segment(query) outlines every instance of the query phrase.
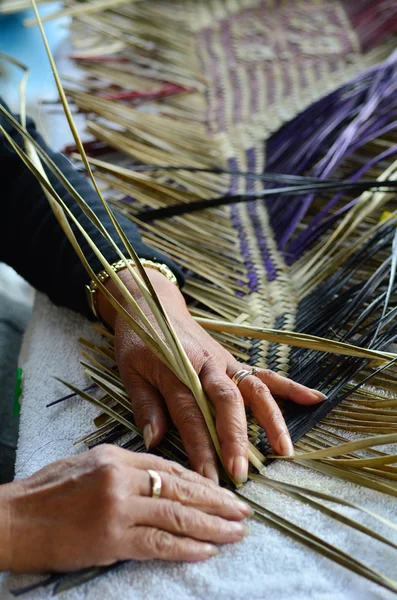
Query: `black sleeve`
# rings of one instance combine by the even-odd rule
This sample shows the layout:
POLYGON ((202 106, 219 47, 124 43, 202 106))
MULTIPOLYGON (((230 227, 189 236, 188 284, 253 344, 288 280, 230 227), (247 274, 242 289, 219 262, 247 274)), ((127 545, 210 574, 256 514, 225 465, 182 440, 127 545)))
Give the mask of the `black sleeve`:
MULTIPOLYGON (((65 306, 88 317, 92 317, 85 295, 85 285, 88 281, 88 275, 63 232, 54 215, 39 183, 0 133, 0 160, 2 187, 0 194, 1 211, 0 228, 0 260, 10 265, 35 288, 47 294, 54 303, 65 306)), ((120 248, 122 244, 104 208, 91 185, 82 174, 77 171, 65 156, 51 151, 37 132, 33 122, 28 120, 27 130, 50 156, 74 187, 94 211, 120 248)), ((55 189, 79 220, 109 262, 114 262, 119 258, 100 233, 82 213, 74 200, 66 191, 54 175, 47 171, 48 176, 55 189)), ((137 227, 123 216, 117 215, 119 222, 139 257, 150 259, 167 264, 176 275, 181 284, 184 277, 174 263, 167 257, 145 245, 142 241, 137 227)), ((87 259, 95 272, 99 272, 102 266, 85 240, 73 225, 74 232, 87 259)), ((23 148, 23 141, 21 136, 4 116, 0 116, 0 123, 11 137, 23 148)), ((0 97, 0 104, 6 107, 0 97)))

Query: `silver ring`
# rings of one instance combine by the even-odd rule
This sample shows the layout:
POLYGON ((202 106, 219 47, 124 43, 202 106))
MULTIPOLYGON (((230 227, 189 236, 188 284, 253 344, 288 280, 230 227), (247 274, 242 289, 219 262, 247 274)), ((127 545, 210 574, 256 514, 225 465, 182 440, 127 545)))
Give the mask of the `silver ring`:
POLYGON ((260 370, 256 367, 254 367, 250 370, 243 369, 236 372, 231 379, 237 385, 235 386, 239 386, 239 385, 244 378, 251 375, 253 376, 257 376, 260 370))
POLYGON ((160 498, 161 494, 162 486, 162 480, 158 472, 157 471, 148 469, 147 472, 149 474, 151 486, 151 497, 154 498, 160 498))

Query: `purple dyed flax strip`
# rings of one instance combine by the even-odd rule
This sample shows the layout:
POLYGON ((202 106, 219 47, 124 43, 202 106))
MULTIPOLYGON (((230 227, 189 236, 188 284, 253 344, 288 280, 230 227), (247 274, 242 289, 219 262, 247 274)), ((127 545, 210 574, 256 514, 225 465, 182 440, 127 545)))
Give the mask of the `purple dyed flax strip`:
MULTIPOLYGON (((250 219, 254 229, 263 264, 266 270, 268 282, 276 279, 277 275, 277 271, 269 253, 268 247, 265 235, 263 231, 257 214, 258 206, 258 201, 252 201, 247 203, 247 208, 250 219)), ((248 172, 255 172, 256 164, 255 148, 251 148, 246 152, 248 172)), ((253 191, 254 187, 254 183, 252 180, 248 180, 247 192, 253 191)))
MULTIPOLYGON (((289 254, 292 254, 294 259, 300 256, 309 241, 313 241, 313 237, 316 234, 317 228, 334 221, 335 217, 339 216, 351 208, 359 200, 360 196, 351 201, 343 207, 328 217, 326 216, 343 196, 343 191, 333 197, 314 218, 300 237, 295 240, 289 247, 289 254)), ((353 182, 357 181, 371 168, 379 162, 397 153, 397 145, 393 145, 392 147, 375 157, 358 170, 349 180, 353 182)))
MULTIPOLYGON (((240 243, 241 256, 243 257, 247 271, 248 281, 248 286, 251 293, 259 291, 258 279, 250 253, 249 246, 247 242, 247 237, 240 219, 238 206, 235 204, 231 204, 231 218, 234 229, 237 231, 240 243)), ((233 175, 230 190, 230 194, 237 194, 239 190, 239 178, 233 175)), ((228 160, 228 168, 231 170, 238 170, 237 160, 233 158, 228 160)), ((240 285, 244 285, 242 281, 240 285)))
MULTIPOLYGON (((327 178, 348 156, 373 139, 384 135, 396 127, 395 116, 397 104, 397 50, 382 65, 368 70, 349 84, 322 99, 280 130, 268 143, 268 154, 270 158, 266 170, 298 174, 306 172, 313 163, 318 161, 311 174, 321 179, 327 178)), ((313 201, 314 195, 309 193, 306 197, 288 198, 281 196, 274 202, 268 204, 269 213, 279 246, 284 248, 288 257, 288 262, 293 262, 313 238, 313 233, 317 228, 318 232, 325 230, 320 220, 325 218, 325 210, 320 213, 310 225, 308 229, 290 244, 286 246, 313 201)), ((329 211, 340 197, 332 199, 325 209, 329 211)))

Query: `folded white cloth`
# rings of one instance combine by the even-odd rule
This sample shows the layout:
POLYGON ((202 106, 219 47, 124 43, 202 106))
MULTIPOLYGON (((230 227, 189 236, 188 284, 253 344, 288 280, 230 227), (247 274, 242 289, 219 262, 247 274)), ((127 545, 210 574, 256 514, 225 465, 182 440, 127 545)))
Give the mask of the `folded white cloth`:
MULTIPOLYGON (((65 600, 176 600, 243 600, 311 600, 391 600, 395 595, 353 574, 273 528, 251 521, 252 534, 240 543, 221 548, 219 556, 200 564, 180 564, 160 562, 136 563, 125 566, 92 582, 64 594, 65 600)), ((45 404, 68 393, 52 376, 59 376, 77 385, 83 386, 85 381, 79 361, 80 351, 77 340, 81 335, 92 339, 94 335, 89 323, 68 311, 56 308, 44 297, 38 293, 30 325, 26 333, 20 362, 24 370, 20 437, 17 458, 17 477, 25 477, 54 460, 84 450, 84 446, 72 445, 75 440, 92 430, 92 418, 98 411, 80 399, 72 399, 52 408, 45 408, 45 404)), ((283 495, 270 492, 261 485, 250 483, 245 489, 250 496, 363 561, 397 580, 396 551, 342 525, 314 510, 283 495)), ((280 462, 269 467, 268 474, 292 483, 323 490, 350 500, 395 521, 397 514, 397 499, 320 475, 300 467, 280 462)), ((35 581, 37 577, 2 574, 0 578, 0 599, 13 598, 8 590, 35 581)), ((397 540, 397 535, 367 516, 361 516, 353 509, 342 509, 345 513, 397 540)), ((51 589, 41 589, 26 596, 32 600, 51 598, 51 589)))

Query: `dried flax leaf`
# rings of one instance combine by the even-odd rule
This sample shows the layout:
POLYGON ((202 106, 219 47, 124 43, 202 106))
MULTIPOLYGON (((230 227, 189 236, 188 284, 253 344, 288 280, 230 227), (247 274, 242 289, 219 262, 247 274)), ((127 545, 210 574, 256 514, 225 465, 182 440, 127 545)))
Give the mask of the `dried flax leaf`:
MULTIPOLYGON (((335 446, 312 452, 301 453, 292 457, 282 457, 277 455, 273 457, 275 458, 295 460, 295 459, 302 460, 319 460, 327 458, 331 458, 359 450, 370 449, 375 446, 378 446, 397 443, 397 433, 392 434, 389 434, 367 438, 349 442, 335 446)), ((397 460, 397 454, 396 456, 396 462, 397 460)))
MULTIPOLYGON (((47 194, 61 226, 71 242, 91 278, 95 280, 99 288, 116 310, 120 311, 133 329, 145 342, 159 358, 162 350, 167 359, 168 349, 156 333, 151 323, 146 317, 125 286, 114 273, 109 264, 99 252, 76 218, 64 204, 58 194, 54 192, 42 168, 37 155, 41 154, 54 173, 58 175, 62 183, 66 183, 63 175, 49 158, 31 137, 1 105, 0 111, 19 131, 29 144, 30 151, 39 150, 36 154, 36 165, 31 161, 17 146, 4 129, 2 131, 6 138, 20 157, 36 176, 39 180, 47 194), (88 264, 79 247, 72 231, 63 213, 68 214, 69 218, 73 221, 87 241, 126 300, 130 302, 149 331, 155 339, 150 338, 146 332, 110 294, 106 288, 99 280, 88 264)), ((86 215, 106 237, 120 257, 125 259, 105 229, 85 202, 68 182, 65 186, 80 206, 86 215)))
MULTIPOLYGON (((75 17, 83 14, 87 14, 104 10, 111 9, 119 4, 136 1, 138 0, 90 0, 89 2, 77 3, 64 0, 64 4, 71 4, 71 7, 63 8, 41 17, 41 21, 45 22, 60 18, 69 17, 75 17)), ((24 27, 30 27, 38 24, 37 18, 24 19, 24 27)), ((32 2, 27 2, 29 8, 32 2)))
POLYGON ((132 409, 131 402, 128 397, 124 394, 111 383, 109 383, 106 379, 95 374, 90 371, 86 371, 85 374, 90 376, 90 377, 95 384, 106 393, 110 395, 114 399, 127 411, 132 414, 132 409))
MULTIPOLYGON (((3 0, 0 4, 0 14, 10 14, 15 13, 26 10, 31 8, 31 0, 3 0)), ((54 0, 37 0, 37 5, 48 4, 54 0)))
POLYGON ((371 475, 371 473, 365 474, 362 471, 344 468, 339 468, 327 463, 320 461, 313 461, 300 459, 296 459, 295 462, 310 469, 354 484, 372 489, 378 492, 386 494, 397 498, 397 487, 390 483, 386 483, 371 475))
POLYGON ((394 542, 387 537, 381 535, 368 527, 363 525, 357 521, 330 508, 323 503, 308 497, 309 496, 351 508, 367 514, 397 532, 397 525, 379 515, 356 504, 339 498, 335 496, 299 486, 292 485, 284 482, 276 481, 268 477, 253 474, 250 478, 255 481, 259 482, 263 485, 271 488, 283 493, 292 498, 306 504, 341 523, 345 524, 353 529, 362 533, 397 550, 397 542, 394 542))
MULTIPOLYGON (((254 508, 256 519, 280 528, 283 532, 297 539, 317 552, 338 563, 352 571, 393 591, 397 591, 397 587, 394 581, 335 547, 277 514, 265 507, 255 503, 245 496, 240 496, 254 508)), ((351 518, 345 516, 319 502, 315 501, 312 497, 332 502, 357 510, 367 514, 387 527, 397 530, 397 526, 376 513, 343 499, 327 494, 277 481, 251 473, 250 478, 284 493, 295 499, 307 504, 340 522, 378 541, 395 548, 397 544, 351 518)), ((185 453, 179 437, 173 432, 168 436, 171 442, 180 452, 185 453)), ((345 444, 334 448, 334 455, 340 455, 355 448, 355 446, 345 444)), ((122 418, 116 412, 102 405, 104 413, 109 415, 116 421, 122 423, 122 418)), ((383 436, 374 441, 380 444, 391 443, 397 436, 383 436)), ((372 488, 385 492, 388 486, 374 484, 371 479, 372 488)), ((359 442, 360 449, 369 447, 373 439, 359 442)), ((310 466, 310 461, 298 460, 300 464, 310 466)), ((111 396, 117 400, 111 390, 109 390, 111 396)), ((393 495, 397 495, 397 487, 393 495)), ((69 385, 70 389, 78 390, 69 385)))
MULTIPOLYGON (((70 185, 67 187, 68 191, 72 194, 79 203, 85 213, 98 227, 105 235, 110 243, 111 243, 118 252, 121 258, 123 258, 122 254, 118 250, 116 246, 106 231, 101 225, 93 213, 80 197, 77 195, 76 191, 72 189, 70 185)), ((109 273, 109 265, 104 265, 110 276, 115 280, 114 274, 111 273, 111 270, 109 273)), ((140 311, 139 314, 142 318, 143 314, 138 305, 135 303, 136 310, 140 311)), ((60 172, 55 167, 56 174, 63 178, 62 182, 64 182, 64 178, 60 172)), ((145 324, 151 329, 153 333, 153 328, 151 328, 151 323, 147 321, 145 324)), ((125 298, 128 293, 125 288, 123 294, 125 298)), ((7 113, 6 116, 12 121, 12 117, 7 113)), ((107 208, 109 216, 110 215, 114 222, 114 218, 110 214, 109 210, 107 208)), ((15 121, 13 124, 19 129, 18 125, 15 121)), ((26 133, 20 130, 22 134, 26 133)), ((100 194, 99 190, 97 188, 98 194, 100 194)), ((130 302, 134 302, 133 298, 130 302)), ((3 114, 5 112, 3 108, 3 114)), ((98 252, 94 248, 94 251, 98 252)), ((71 115, 69 112, 70 117, 71 119, 71 115)), ((53 164, 49 166, 54 166, 53 164)))
POLYGON ((215 331, 233 333, 237 335, 287 344, 294 346, 311 349, 323 352, 330 352, 347 356, 353 356, 371 359, 375 361, 384 363, 391 359, 397 358, 396 354, 378 351, 367 348, 362 348, 339 341, 326 339, 311 335, 289 331, 279 331, 270 329, 232 323, 210 319, 206 319, 198 317, 196 320, 202 327, 210 331, 215 331))
MULTIPOLYGON (((63 229, 70 239, 90 274, 95 281, 99 281, 88 265, 67 222, 65 214, 73 221, 85 238, 122 294, 135 309, 141 319, 152 333, 155 344, 151 340, 143 329, 134 322, 134 329, 163 362, 173 370, 176 374, 191 390, 202 412, 219 458, 222 460, 220 446, 211 412, 199 379, 178 339, 174 330, 149 279, 136 254, 107 204, 103 198, 93 175, 71 114, 42 25, 35 1, 31 1, 40 29, 66 116, 82 159, 95 189, 120 237, 139 271, 140 278, 129 265, 126 259, 118 249, 106 231, 102 232, 118 252, 149 305, 164 336, 170 347, 172 355, 159 336, 153 335, 153 328, 150 322, 145 317, 124 285, 113 271, 108 263, 73 215, 62 202, 60 198, 55 196, 46 178, 42 167, 37 168, 17 146, 3 130, 6 137, 20 157, 34 173, 49 194, 51 205, 59 214, 59 219, 63 224, 63 229), (157 346, 161 347, 162 353, 157 352, 157 346)), ((104 229, 81 198, 81 204, 89 217, 100 230, 104 229)), ((125 317, 126 312, 113 297, 110 303, 125 317)), ((99 285, 100 291, 104 290, 107 298, 112 297, 103 285, 99 285)), ((128 316, 128 322, 134 321, 128 316)))
POLYGON ((385 576, 381 573, 365 564, 311 533, 279 515, 267 508, 261 506, 246 496, 239 493, 237 495, 251 506, 255 511, 255 518, 261 522, 269 523, 288 535, 297 539, 317 552, 367 579, 368 579, 397 594, 397 582, 385 576))
MULTIPOLYGON (((349 557, 338 549, 327 544, 311 534, 292 524, 273 513, 271 513, 262 507, 258 507, 258 518, 265 518, 271 521, 275 525, 283 528, 283 530, 296 537, 327 556, 369 579, 396 591, 396 584, 375 571, 368 568, 364 565, 351 557, 349 557)), ((335 473, 341 472, 350 477, 354 477, 357 482, 360 477, 362 482, 367 479, 381 491, 385 491, 388 487, 391 491, 397 489, 391 486, 381 483, 378 484, 378 480, 374 476, 357 475, 355 471, 348 471, 348 469, 342 469, 340 465, 337 469, 333 466, 329 467, 324 462, 312 461, 308 462, 301 458, 300 463, 313 464, 315 469, 318 467, 331 469, 333 468, 335 473)), ((366 350, 350 344, 340 346, 338 350, 357 352, 360 354, 348 354, 348 356, 365 358, 382 363, 395 356, 393 354, 385 353, 375 350, 370 350, 369 354, 365 354, 366 350)), ((302 347, 321 349, 325 352, 335 352, 335 347, 331 348, 331 344, 336 344, 331 340, 317 338, 311 340, 312 345, 302 347)), ((128 140, 131 145, 131 154, 135 153, 144 159, 148 159, 148 144, 139 145, 129 139, 128 140)), ((107 386, 110 396, 117 400, 118 386, 109 385, 109 376, 104 374, 101 378, 101 384, 107 386)), ((171 224, 168 230, 164 225, 159 221, 159 231, 161 235, 166 230, 172 242, 175 239, 182 239, 175 236, 177 228, 171 224)), ((204 181, 200 181, 200 185, 192 185, 190 189, 202 193, 204 189, 204 181)), ((175 448, 181 451, 181 444, 179 439, 173 434, 171 435, 175 448)), ((232 294, 236 291, 242 289, 237 286, 240 277, 236 276, 236 287, 230 287, 232 294)), ((209 288, 202 289, 203 297, 207 297, 207 302, 209 297, 211 293, 209 288)), ((218 283, 223 281, 228 282, 227 278, 223 279, 217 274, 212 278, 218 283), (219 282, 215 280, 218 278, 219 282)), ((336 272, 335 266, 330 265, 324 270, 328 273, 336 272)), ((106 20, 101 14, 100 23, 100 27, 106 28, 106 20)), ((312 275, 312 283, 316 280, 321 281, 322 273, 316 275, 312 275)), ((166 162, 168 158, 166 152, 157 154, 166 162)), ((112 419, 118 420, 120 416, 117 412, 113 415, 107 415, 112 419)), ((224 248, 225 257, 231 246, 225 243, 224 248)), ((321 459, 324 461, 330 461, 337 462, 338 459, 331 458, 321 459)), ((286 343, 286 338, 278 337, 276 341, 286 343)), ((144 14, 146 6, 138 7, 138 12, 140 11, 144 14)), ((288 338, 291 345, 297 341, 292 337, 288 338)), ((302 343, 302 334, 297 334, 299 343, 302 343)), ((166 454, 170 455, 173 453, 165 449, 161 449, 166 454)), ((153 139, 149 140, 158 144, 161 139, 161 135, 157 141, 153 139)), ((276 330, 271 330, 276 336, 281 334, 276 330)), ((187 179, 182 177, 179 181, 183 184, 187 179)), ((122 148, 123 137, 118 142, 122 148)), ((297 490, 290 489, 290 493, 297 493, 297 490)), ((341 247, 341 252, 346 251, 345 247, 341 247)), ((377 226, 373 224, 373 233, 377 226)), ((92 371, 94 377, 99 374, 92 371)), ((121 34, 120 40, 126 39, 121 34)), ((367 232, 366 235, 369 240, 370 234, 367 232)), ((213 297, 220 299, 215 293, 213 297)), ((157 310, 161 311, 161 307, 157 306, 157 310)), ((261 466, 261 459, 259 459, 259 466, 261 466)), ((246 333, 239 335, 249 336, 246 333)), ((259 449, 254 451, 260 454, 259 449)), ((101 405, 102 411, 106 409, 101 405)), ((160 9, 158 14, 162 16, 160 9)), ((178 134, 176 134, 176 140, 178 140, 178 134)), ((185 241, 187 236, 181 240, 185 241)), ((357 241, 357 248, 360 246, 357 241)), ((113 135, 110 131, 108 135, 113 135)), ((262 331, 267 331, 263 327, 262 331)), ((287 336, 292 335, 287 332, 287 336)), ((253 449, 251 454, 255 454, 253 449)), ((310 275, 307 280, 310 281, 310 275)), ((105 404, 108 410, 110 408, 105 404)), ((150 10, 154 10, 152 6, 150 10)), ((383 203, 379 202, 379 206, 383 203)), ((236 333, 233 329, 232 333, 236 333)), ((340 454, 335 455, 340 457, 340 454)), ((136 43, 135 40, 132 44, 136 43)), ((183 367, 183 365, 178 366, 183 367)))
MULTIPOLYGON (((61 226, 89 274, 96 283, 98 287, 112 305, 123 317, 137 334, 142 338, 153 353, 157 356, 172 370, 175 368, 172 362, 168 363, 167 360, 169 353, 169 349, 164 344, 161 338, 157 335, 148 319, 147 320, 141 310, 130 294, 125 286, 115 274, 110 265, 94 244, 92 240, 81 226, 78 220, 63 202, 59 195, 53 190, 48 180, 42 167, 37 168, 34 163, 17 145, 4 129, 0 127, 1 132, 16 152, 40 182, 59 221, 61 226), (150 330, 151 328, 155 335, 153 340, 146 332, 108 291, 92 270, 85 258, 65 216, 65 213, 71 219, 85 238, 124 297, 137 311, 139 316, 143 316, 145 325, 150 330)), ((6 112, 0 106, 0 111, 6 112)))
POLYGON ((56 378, 59 382, 66 386, 67 388, 76 393, 83 398, 107 414, 116 421, 123 425, 128 429, 140 435, 139 429, 129 421, 120 415, 101 400, 94 397, 86 392, 82 391, 77 387, 59 378, 56 378))
MULTIPOLYGON (((222 460, 221 450, 213 419, 198 376, 193 368, 157 295, 146 272, 133 248, 103 198, 93 175, 71 114, 56 68, 34 1, 32 0, 33 5, 49 58, 64 109, 82 159, 99 197, 104 205, 111 220, 131 257, 134 261, 139 271, 143 284, 125 259, 125 264, 133 278, 138 285, 155 317, 170 347, 173 352, 174 364, 173 370, 176 374, 191 390, 197 401, 206 423, 219 458, 222 460)), ((103 260, 102 262, 119 289, 125 288, 118 283, 120 278, 111 274, 112 268, 103 260)), ((130 295, 130 302, 136 304, 130 295)), ((173 361, 169 359, 171 366, 173 361)), ((151 325, 147 318, 146 322, 151 325)))

